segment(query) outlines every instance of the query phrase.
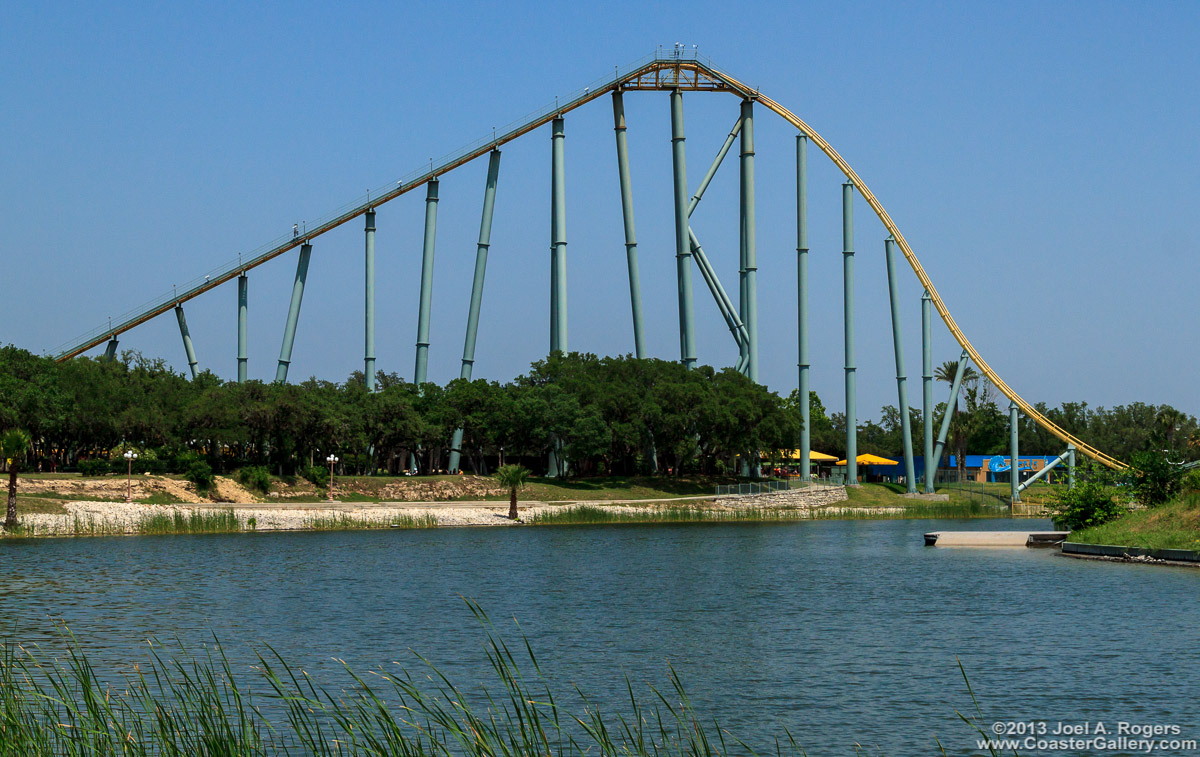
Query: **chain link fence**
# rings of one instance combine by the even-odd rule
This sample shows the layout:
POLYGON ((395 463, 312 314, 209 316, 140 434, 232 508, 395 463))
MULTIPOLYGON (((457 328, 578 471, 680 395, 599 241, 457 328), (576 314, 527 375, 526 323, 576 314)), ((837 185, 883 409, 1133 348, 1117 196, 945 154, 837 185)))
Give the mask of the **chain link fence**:
POLYGON ((755 495, 811 487, 831 488, 843 486, 841 476, 832 476, 825 478, 814 478, 808 482, 803 481, 798 477, 781 480, 771 480, 756 482, 748 482, 726 485, 719 485, 715 486, 717 496, 755 495))

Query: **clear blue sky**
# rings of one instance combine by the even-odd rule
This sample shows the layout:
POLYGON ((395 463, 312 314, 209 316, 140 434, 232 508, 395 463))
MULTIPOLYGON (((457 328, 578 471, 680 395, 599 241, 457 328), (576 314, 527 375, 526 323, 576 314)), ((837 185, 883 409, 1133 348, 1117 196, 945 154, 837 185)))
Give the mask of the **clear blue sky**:
MULTIPOLYGON (((1007 381, 1030 401, 1168 402, 1196 414, 1199 155, 1200 3, 734 4, 416 3, 340 4, 10 3, 0 5, 0 287, 0 339, 41 352, 334 208, 654 50, 683 40, 803 116, 848 159, 896 219, 966 333, 1007 381)), ((475 376, 507 380, 547 351, 550 134, 542 128, 504 149, 475 376)), ((631 352, 632 343, 610 105, 601 99, 567 118, 570 348, 604 354, 631 352)), ((785 394, 796 385, 793 131, 761 108, 756 130, 762 380, 785 394)), ((650 352, 678 359, 667 94, 637 92, 626 97, 650 352)), ((317 240, 290 375, 341 380, 362 365, 362 227, 358 220, 317 240)), ((486 160, 443 178, 429 377, 442 383, 458 375, 486 160)), ((412 378, 420 264, 422 192, 381 207, 378 222, 378 366, 412 378)), ((840 174, 813 150, 810 186, 815 388, 833 410, 842 404, 840 174)), ((860 200, 857 206, 859 419, 896 400, 883 261, 883 228, 860 200)), ((253 378, 273 378, 295 262, 294 252, 251 273, 250 371, 253 378)), ((200 363, 227 378, 235 376, 236 285, 230 284, 186 305, 200 363)), ((692 220, 728 290, 736 291, 737 172, 729 162, 692 220)), ((727 95, 688 94, 685 101, 692 187, 736 117, 739 101, 727 95)), ((699 361, 724 366, 736 359, 733 343, 698 276, 699 361)), ((123 335, 121 344, 186 366, 174 318, 168 315, 123 335)), ((908 376, 920 386, 919 286, 906 268, 903 289, 908 376)), ((935 361, 957 358, 958 348, 937 322, 935 361)))

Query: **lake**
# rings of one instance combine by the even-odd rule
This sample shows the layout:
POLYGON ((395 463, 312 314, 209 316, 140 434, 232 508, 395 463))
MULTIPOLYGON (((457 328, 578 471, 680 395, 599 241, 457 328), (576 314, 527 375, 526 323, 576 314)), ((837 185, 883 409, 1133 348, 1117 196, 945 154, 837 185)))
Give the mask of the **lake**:
POLYGON ((994 720, 1115 721, 1180 724, 1185 738, 1200 738, 1200 601, 1200 570, 1073 560, 1049 550, 926 548, 921 535, 931 530, 1050 529, 1047 520, 917 521, 891 520, 661 526, 489 528, 22 540, 0 540, 0 614, 7 639, 61 648, 54 620, 64 619, 100 670, 113 676, 148 658, 144 640, 151 636, 196 648, 219 636, 239 671, 267 644, 331 685, 345 682, 335 656, 362 670, 402 660, 419 669, 409 650, 421 652, 464 688, 490 682, 482 631, 461 597, 477 600, 509 642, 524 634, 563 694, 573 685, 612 709, 622 709, 626 675, 642 693, 648 683, 669 690, 669 665, 678 672, 698 709, 753 745, 767 747, 787 728, 810 755, 854 754, 854 744, 893 755, 934 753, 936 736, 954 754, 974 748, 972 734, 954 713, 972 708, 956 659, 962 660, 989 723, 994 720))

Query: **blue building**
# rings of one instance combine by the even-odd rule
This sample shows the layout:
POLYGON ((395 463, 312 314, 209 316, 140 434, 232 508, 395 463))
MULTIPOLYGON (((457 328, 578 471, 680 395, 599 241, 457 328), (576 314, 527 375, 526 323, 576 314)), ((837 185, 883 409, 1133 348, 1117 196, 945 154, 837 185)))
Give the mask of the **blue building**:
MULTIPOLYGON (((966 473, 964 481, 985 482, 1009 481, 1009 472, 993 473, 989 467, 989 462, 995 457, 1001 458, 1007 466, 1011 459, 1006 455, 977 455, 969 454, 964 456, 966 473)), ((902 456, 894 466, 865 466, 866 470, 861 473, 865 480, 882 480, 900 482, 905 474, 902 456)), ((1053 455, 1020 455, 1018 466, 1024 480, 1043 468, 1057 457, 1053 455)), ((949 473, 949 480, 957 480, 958 457, 950 454, 948 465, 941 470, 949 473)), ((914 455, 914 468, 917 479, 922 481, 925 471, 925 461, 923 455, 914 455)), ((1059 468, 1056 468, 1049 476, 1059 475, 1059 468)), ((1061 475, 1065 476, 1066 472, 1064 467, 1061 475)))

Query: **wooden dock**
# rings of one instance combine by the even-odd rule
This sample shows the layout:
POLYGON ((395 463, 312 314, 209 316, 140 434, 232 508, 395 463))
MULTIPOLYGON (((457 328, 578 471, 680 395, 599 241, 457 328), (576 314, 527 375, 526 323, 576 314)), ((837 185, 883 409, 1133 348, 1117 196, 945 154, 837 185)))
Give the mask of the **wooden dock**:
POLYGON ((1070 533, 1065 531, 943 531, 924 533, 925 546, 976 547, 1051 547, 1056 546, 1065 540, 1070 533))

